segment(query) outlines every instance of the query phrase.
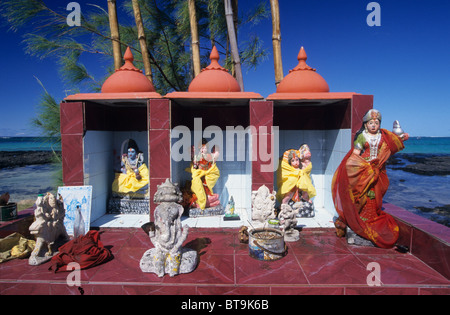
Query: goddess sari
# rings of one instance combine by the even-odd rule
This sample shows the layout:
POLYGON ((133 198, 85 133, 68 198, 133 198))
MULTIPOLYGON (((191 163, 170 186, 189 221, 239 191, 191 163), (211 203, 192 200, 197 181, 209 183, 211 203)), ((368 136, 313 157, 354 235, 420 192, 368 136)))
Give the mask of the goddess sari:
POLYGON ((207 195, 213 195, 213 188, 220 176, 220 172, 216 164, 217 163, 210 163, 209 168, 205 169, 199 168, 196 169, 192 164, 191 168, 187 170, 192 173, 191 191, 195 194, 196 200, 194 199, 202 210, 206 209, 207 199, 207 195))
POLYGON ((377 158, 370 161, 365 160, 364 158, 353 153, 353 147, 344 158, 334 175, 332 181, 332 193, 333 201, 339 217, 336 223, 337 230, 342 229, 347 225, 358 235, 371 241, 377 246, 383 248, 392 248, 395 244, 399 235, 399 228, 393 217, 381 210, 382 206, 382 200, 389 186, 389 180, 386 173, 385 165, 389 157, 404 148, 402 140, 395 134, 385 129, 381 129, 381 140, 379 145, 377 158))
POLYGON ((292 189, 297 188, 296 192, 294 194, 293 199, 299 199, 293 201, 300 201, 301 194, 299 194, 299 191, 306 191, 308 194, 310 199, 316 196, 316 190, 312 183, 311 177, 312 163, 310 163, 305 169, 295 168, 289 164, 287 157, 289 150, 284 153, 283 158, 281 161, 277 175, 277 187, 278 185, 277 199, 280 203, 286 194, 290 192, 292 189))

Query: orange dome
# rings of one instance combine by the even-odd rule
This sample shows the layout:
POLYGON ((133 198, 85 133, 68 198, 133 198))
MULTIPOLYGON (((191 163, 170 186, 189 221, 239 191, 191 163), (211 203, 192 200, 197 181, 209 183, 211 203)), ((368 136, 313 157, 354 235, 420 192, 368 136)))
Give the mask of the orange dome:
POLYGON ((319 92, 329 92, 329 87, 327 83, 324 78, 313 69, 306 64, 307 54, 302 46, 298 55, 299 64, 293 69, 289 73, 279 84, 277 88, 277 93, 296 93, 319 92))
POLYGON ((210 58, 211 62, 209 66, 205 68, 194 78, 189 86, 188 91, 191 92, 242 92, 236 79, 231 75, 228 72, 225 68, 221 67, 218 61, 220 57, 218 52, 215 46, 211 50, 210 58))
POLYGON ((149 79, 143 74, 141 70, 137 69, 133 64, 134 59, 132 54, 130 48, 128 47, 124 55, 125 62, 123 66, 110 76, 104 83, 101 90, 102 93, 115 93, 138 92, 155 92, 155 88, 149 79))

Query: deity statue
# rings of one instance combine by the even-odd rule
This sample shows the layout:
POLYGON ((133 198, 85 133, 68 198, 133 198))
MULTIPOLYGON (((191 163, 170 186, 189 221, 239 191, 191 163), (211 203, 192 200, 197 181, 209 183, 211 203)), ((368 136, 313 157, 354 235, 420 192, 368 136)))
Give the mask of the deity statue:
POLYGON ((312 198, 316 196, 316 190, 312 183, 311 177, 312 163, 310 159, 311 157, 311 153, 309 147, 304 143, 299 150, 291 149, 284 152, 277 174, 277 182, 278 188, 277 199, 282 204, 291 203, 295 203, 303 200, 312 204, 312 198))
POLYGON ((297 226, 297 220, 296 218, 297 210, 285 202, 284 204, 281 204, 280 211, 278 216, 280 221, 280 226, 284 233, 284 237, 285 241, 289 242, 293 242, 299 240, 299 231, 294 228, 297 226))
POLYGON ((121 173, 116 173, 114 181, 112 185, 112 190, 115 195, 133 197, 145 197, 148 192, 149 176, 149 172, 144 160, 144 155, 139 149, 137 144, 133 139, 129 139, 127 149, 127 154, 122 154, 121 161, 121 173))
POLYGON ((332 182, 332 194, 335 207, 339 216, 335 223, 337 235, 341 237, 345 236, 347 227, 362 238, 370 241, 377 246, 383 248, 391 248, 395 246, 399 235, 399 228, 393 217, 382 211, 382 200, 389 186, 389 182, 385 167, 388 158, 405 147, 403 143, 410 136, 394 124, 397 133, 380 128, 381 122, 381 113, 375 109, 371 109, 364 115, 361 129, 356 133, 352 147, 335 172, 332 182))
POLYGON ((154 212, 155 222, 149 222, 142 227, 148 234, 154 247, 145 252, 140 261, 140 267, 143 272, 149 272, 156 273, 158 277, 162 277, 167 273, 172 277, 181 273, 188 273, 194 270, 197 264, 198 256, 195 250, 181 247, 187 237, 189 227, 185 225, 182 229, 181 219, 184 209, 179 203, 182 201, 182 195, 177 185, 172 184, 168 178, 165 183, 158 185, 158 189, 154 197, 155 203, 159 203, 154 212))
POLYGON ((252 191, 252 197, 251 195, 252 205, 252 220, 260 223, 265 224, 271 219, 275 219, 276 217, 275 209, 276 197, 276 192, 274 191, 270 192, 269 188, 265 185, 261 185, 257 191, 252 191))
POLYGON ((57 199, 52 193, 48 193, 45 195, 39 195, 36 201, 36 208, 34 212, 35 220, 29 227, 30 234, 36 236, 36 245, 29 259, 29 265, 39 265, 51 259, 59 246, 70 240, 69 236, 64 225, 65 210, 61 194, 57 199))
POLYGON ((191 153, 192 163, 190 169, 187 169, 192 175, 191 187, 192 197, 190 201, 190 207, 195 208, 200 208, 202 211, 206 208, 215 207, 220 205, 219 196, 213 193, 213 188, 220 176, 220 172, 216 164, 216 162, 219 156, 219 151, 214 146, 211 153, 208 152, 208 142, 202 138, 202 142, 199 146, 199 151, 196 155, 194 146, 191 153))

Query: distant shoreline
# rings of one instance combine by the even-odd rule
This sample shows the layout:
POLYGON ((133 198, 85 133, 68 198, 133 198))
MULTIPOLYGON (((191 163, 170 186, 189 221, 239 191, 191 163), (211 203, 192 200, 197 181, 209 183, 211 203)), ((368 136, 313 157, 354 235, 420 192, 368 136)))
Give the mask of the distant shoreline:
POLYGON ((419 175, 432 176, 443 176, 450 175, 450 155, 446 154, 425 154, 417 153, 419 154, 409 153, 399 153, 394 156, 391 159, 389 164, 391 165, 393 170, 402 170, 407 172, 414 173, 419 175), (399 158, 405 159, 414 164, 404 166, 399 163, 399 158))
POLYGON ((54 151, 0 151, 0 169, 9 168, 20 167, 30 165, 43 164, 47 164, 55 162, 55 153, 60 157, 61 152, 59 151, 52 152, 54 151))

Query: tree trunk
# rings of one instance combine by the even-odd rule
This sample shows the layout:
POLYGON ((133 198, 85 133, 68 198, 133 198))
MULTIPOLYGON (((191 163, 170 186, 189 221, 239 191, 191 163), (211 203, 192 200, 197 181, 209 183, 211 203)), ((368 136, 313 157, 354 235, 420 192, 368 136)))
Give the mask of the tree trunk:
POLYGON ((281 52, 281 39, 280 24, 279 5, 278 0, 270 0, 272 17, 272 26, 273 30, 272 37, 273 46, 274 62, 275 77, 275 81, 276 87, 280 83, 284 76, 283 75, 282 61, 281 52))
POLYGON ((138 31, 138 37, 140 45, 142 57, 144 65, 145 74, 148 79, 153 83, 152 80, 152 72, 149 55, 148 49, 147 47, 145 34, 139 5, 138 0, 132 0, 132 4, 135 18, 136 24, 138 31))
POLYGON ((225 8, 226 21, 227 21, 228 36, 230 41, 231 52, 233 60, 235 67, 236 74, 236 78, 240 87, 242 92, 244 91, 244 88, 242 72, 239 54, 237 42, 237 38, 234 26, 233 16, 233 12, 231 4, 231 0, 224 0, 225 8))
POLYGON ((114 64, 115 70, 119 69, 122 65, 122 56, 120 43, 120 39, 118 23, 117 15, 116 2, 115 0, 108 0, 108 10, 109 20, 111 35, 113 50, 114 64))
POLYGON ((194 73, 194 77, 198 75, 201 72, 200 53, 199 42, 197 22, 196 15, 195 0, 188 0, 189 8, 190 27, 191 31, 191 41, 192 53, 194 73))

